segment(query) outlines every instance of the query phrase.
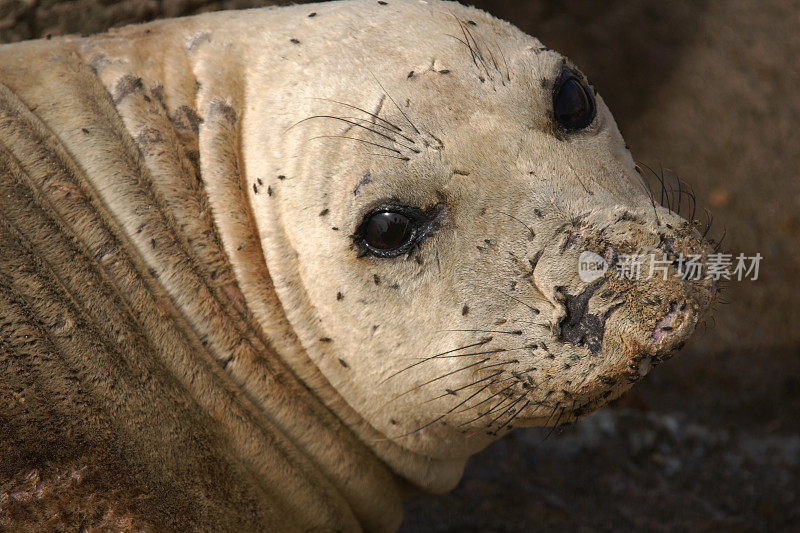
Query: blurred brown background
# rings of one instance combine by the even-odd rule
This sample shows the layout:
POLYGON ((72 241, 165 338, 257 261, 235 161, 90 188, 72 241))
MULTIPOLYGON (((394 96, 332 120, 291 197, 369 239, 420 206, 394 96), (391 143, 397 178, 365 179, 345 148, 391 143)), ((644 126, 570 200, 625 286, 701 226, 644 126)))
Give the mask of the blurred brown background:
MULTIPOLYGON (((660 165, 672 169, 693 186, 700 204, 714 212, 716 236, 727 226, 726 252, 764 255, 759 280, 729 284, 715 315, 688 347, 649 376, 618 404, 548 437, 548 430, 519 430, 473 459, 459 488, 446 496, 417 498, 408 503, 404 531, 437 531, 640 530, 657 531, 695 529, 737 531, 800 529, 800 245, 800 2, 793 0, 611 0, 607 2, 539 0, 483 0, 474 3, 495 15, 507 19, 575 61, 591 79, 610 106, 636 158, 656 168, 660 165)), ((213 10, 281 3, 252 0, 66 0, 0 0, 0 42, 67 33, 92 33, 123 24, 213 10)))

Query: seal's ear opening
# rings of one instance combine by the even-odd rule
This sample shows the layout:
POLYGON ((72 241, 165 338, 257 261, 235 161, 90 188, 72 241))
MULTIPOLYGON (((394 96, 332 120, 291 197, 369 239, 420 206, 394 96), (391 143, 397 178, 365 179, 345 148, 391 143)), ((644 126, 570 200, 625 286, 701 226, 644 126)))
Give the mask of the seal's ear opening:
POLYGON ((553 100, 554 119, 559 127, 569 131, 584 129, 593 122, 596 114, 596 107, 593 94, 586 83, 580 75, 571 70, 564 70, 554 87, 553 100))

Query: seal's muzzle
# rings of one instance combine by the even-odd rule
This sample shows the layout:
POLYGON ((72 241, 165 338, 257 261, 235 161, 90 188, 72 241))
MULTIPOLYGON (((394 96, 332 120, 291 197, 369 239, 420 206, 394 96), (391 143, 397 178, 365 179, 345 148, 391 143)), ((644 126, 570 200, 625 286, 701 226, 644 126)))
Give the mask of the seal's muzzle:
POLYGON ((575 417, 591 411, 628 388, 685 343, 710 305, 716 290, 715 282, 703 276, 708 256, 712 251, 692 225, 670 213, 660 213, 657 221, 625 210, 609 219, 607 215, 595 214, 557 228, 559 236, 544 250, 532 275, 534 284, 552 303, 551 327, 553 336, 572 356, 575 366, 563 370, 575 374, 566 380, 565 393, 575 400, 575 417))

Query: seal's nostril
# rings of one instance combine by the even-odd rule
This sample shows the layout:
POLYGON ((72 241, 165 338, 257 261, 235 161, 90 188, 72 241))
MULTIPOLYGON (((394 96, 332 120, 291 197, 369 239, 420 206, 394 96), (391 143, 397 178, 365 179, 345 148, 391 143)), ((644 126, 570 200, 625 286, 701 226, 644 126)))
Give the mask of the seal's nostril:
POLYGON ((669 335, 675 328, 675 326, 679 312, 676 308, 678 306, 672 305, 670 310, 664 317, 657 321, 653 330, 652 338, 655 342, 659 342, 669 335))

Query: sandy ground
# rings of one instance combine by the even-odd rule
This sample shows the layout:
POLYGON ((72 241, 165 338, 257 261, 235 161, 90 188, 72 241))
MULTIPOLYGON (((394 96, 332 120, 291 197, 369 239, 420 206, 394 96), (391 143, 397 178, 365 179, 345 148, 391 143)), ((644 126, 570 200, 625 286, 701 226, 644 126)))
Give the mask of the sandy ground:
MULTIPOLYGON (((759 281, 729 284, 713 318, 683 351, 650 375, 618 404, 559 431, 519 430, 472 459, 460 487, 448 495, 419 497, 408 502, 404 532, 584 530, 681 530, 770 531, 800 529, 800 245, 800 54, 800 2, 793 0, 686 0, 537 1, 483 0, 477 5, 510 21, 573 59, 586 72, 611 108, 636 158, 654 167, 670 168, 693 186, 701 206, 713 211, 717 237, 727 227, 726 252, 764 255, 759 281)), ((116 25, 223 8, 247 7, 269 3, 250 0, 128 0, 0 0, 0 42, 72 32, 91 33, 116 25)))

